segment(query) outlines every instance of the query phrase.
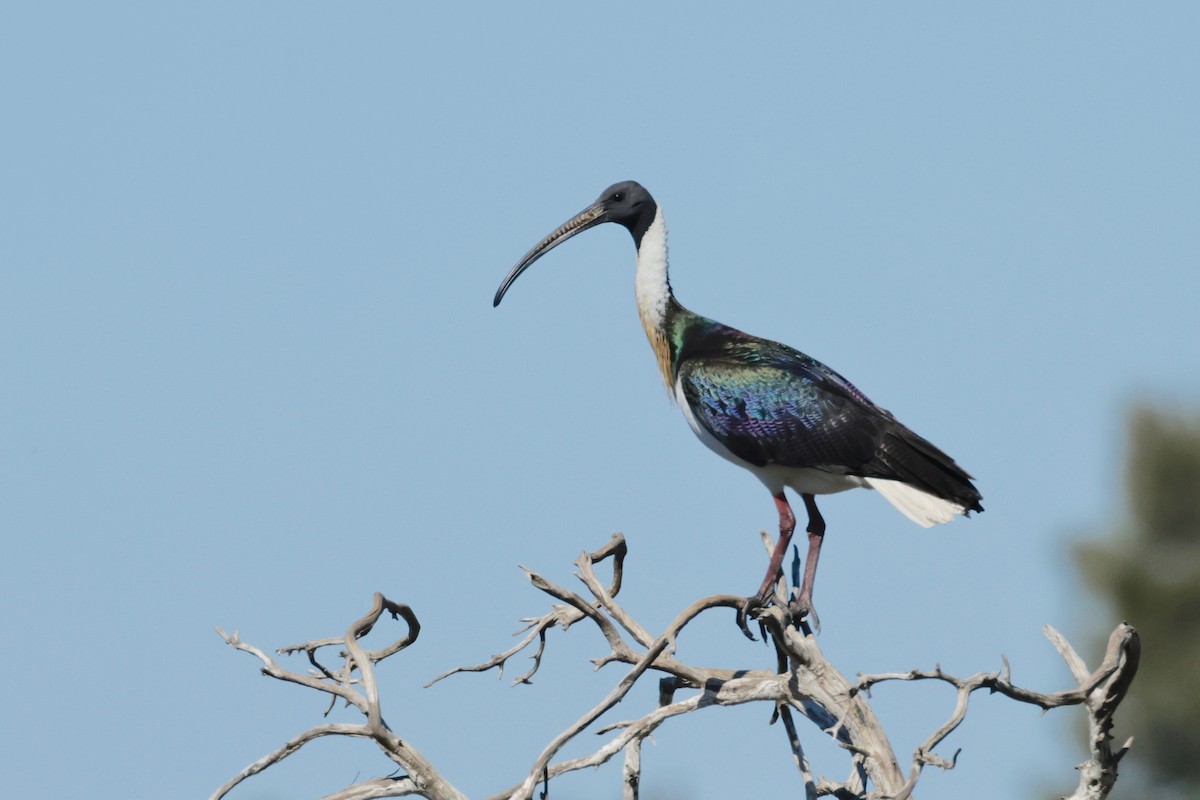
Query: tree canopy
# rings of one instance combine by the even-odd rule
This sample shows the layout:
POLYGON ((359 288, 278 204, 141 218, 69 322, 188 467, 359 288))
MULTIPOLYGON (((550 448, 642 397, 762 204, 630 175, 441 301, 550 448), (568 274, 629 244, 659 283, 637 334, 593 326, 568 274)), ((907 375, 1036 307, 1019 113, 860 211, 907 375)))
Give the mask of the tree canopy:
POLYGON ((1075 556, 1088 585, 1140 631, 1146 656, 1140 666, 1141 677, 1122 708, 1121 727, 1137 736, 1129 758, 1148 795, 1163 797, 1200 797, 1200 683, 1195 679, 1200 672, 1200 414, 1191 416, 1143 407, 1130 414, 1125 481, 1128 516, 1107 539, 1078 545, 1075 556))

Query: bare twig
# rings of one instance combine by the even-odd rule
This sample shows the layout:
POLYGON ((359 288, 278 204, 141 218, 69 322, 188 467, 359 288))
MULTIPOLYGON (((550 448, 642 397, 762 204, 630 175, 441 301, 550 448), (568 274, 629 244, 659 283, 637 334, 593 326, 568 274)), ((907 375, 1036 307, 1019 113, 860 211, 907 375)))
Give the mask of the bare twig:
POLYGON ((887 681, 938 680, 954 686, 956 690, 956 705, 951 717, 928 737, 914 752, 910 774, 895 800, 903 800, 912 794, 923 766, 931 764, 946 769, 954 768, 958 753, 946 760, 932 752, 965 718, 971 694, 981 688, 1045 709, 1084 704, 1089 716, 1091 758, 1079 766, 1081 775, 1079 788, 1068 800, 1099 800, 1106 797, 1116 779, 1116 765, 1130 743, 1117 754, 1110 752, 1109 745, 1112 714, 1136 672, 1141 643, 1135 630, 1123 623, 1112 633, 1104 662, 1093 672, 1088 672, 1084 662, 1060 633, 1048 624, 1042 629, 1063 658, 1072 674, 1079 683, 1078 688, 1049 693, 1035 692, 1012 684, 1006 658, 1004 672, 980 673, 964 679, 944 673, 939 666, 931 670, 861 676, 853 688, 855 692, 868 692, 872 686, 887 681))
MULTIPOLYGON (((1113 632, 1108 643, 1104 660, 1094 675, 1107 674, 1107 678, 1090 691, 1084 703, 1088 711, 1089 729, 1089 758, 1078 767, 1080 776, 1077 788, 1066 800, 1103 800, 1115 785, 1118 774, 1117 765, 1132 745, 1132 737, 1115 753, 1111 750, 1111 731, 1115 710, 1124 697, 1136 673, 1140 657, 1140 638, 1134 628, 1122 622, 1113 632)), ((1046 626, 1048 635, 1057 646, 1060 639, 1065 647, 1058 647, 1065 660, 1069 658, 1064 651, 1071 648, 1053 628, 1046 626)))
MULTIPOLYGON (((642 742, 669 720, 709 708, 758 702, 770 704, 772 721, 781 720, 807 800, 830 795, 841 800, 908 800, 927 765, 951 770, 959 753, 946 757, 935 752, 966 718, 972 693, 981 689, 1045 709, 1071 705, 1084 706, 1090 719, 1090 758, 1080 765, 1079 786, 1069 800, 1104 800, 1117 778, 1117 764, 1130 745, 1111 750, 1112 717, 1136 673, 1140 647, 1136 631, 1124 624, 1114 630, 1104 661, 1092 672, 1059 633, 1048 626, 1045 633, 1064 659, 1077 686, 1048 694, 1014 685, 1006 658, 1002 670, 959 678, 940 669, 863 675, 852 683, 827 660, 808 629, 795 630, 786 609, 786 582, 780 578, 774 604, 757 613, 762 632, 772 646, 771 668, 709 667, 686 664, 675 657, 676 641, 695 618, 714 609, 740 610, 745 598, 720 594, 699 599, 681 611, 663 631, 653 636, 616 598, 621 586, 627 545, 619 534, 598 551, 581 555, 575 564, 586 594, 577 594, 526 568, 530 583, 554 601, 546 614, 528 619, 516 645, 475 666, 458 667, 436 677, 431 684, 458 672, 502 670, 511 657, 532 648, 532 667, 514 683, 529 683, 545 656, 548 633, 556 625, 564 630, 585 621, 603 634, 609 652, 592 660, 597 669, 616 661, 630 667, 605 696, 544 746, 521 782, 493 796, 490 800, 528 800, 553 778, 569 772, 601 765, 623 754, 622 789, 626 800, 637 799, 642 777, 642 742), (883 682, 944 682, 956 691, 952 714, 917 747, 905 773, 868 701, 871 689, 883 682), (657 706, 629 719, 599 725, 596 733, 606 739, 588 755, 554 762, 564 746, 595 725, 650 671, 661 674, 657 706), (842 783, 817 775, 806 756, 795 713, 806 718, 850 755, 850 774, 842 783), (607 588, 595 574, 595 564, 613 558, 613 580, 607 588)), ((259 659, 267 676, 318 690, 359 710, 365 723, 317 725, 240 771, 211 797, 218 800, 247 778, 275 765, 317 738, 337 735, 371 739, 405 774, 359 781, 328 796, 325 800, 366 800, 415 794, 435 800, 465 800, 437 769, 385 722, 375 672, 377 664, 415 642, 421 628, 409 606, 391 602, 377 592, 371 610, 338 637, 318 639, 278 651, 285 655, 303 652, 313 669, 306 675, 283 668, 266 652, 218 629, 227 644, 259 659), (367 650, 360 643, 385 611, 407 623, 408 634, 380 650, 367 650), (335 669, 317 656, 326 647, 338 647, 343 664, 335 669)))
POLYGON ((236 786, 246 779, 287 758, 309 742, 321 737, 337 735, 360 737, 369 737, 370 735, 365 726, 353 724, 330 724, 312 728, 293 738, 278 749, 249 765, 228 781, 212 795, 212 800, 217 800, 223 797, 236 786))
MULTIPOLYGON (((574 602, 568 601, 568 605, 556 605, 546 614, 540 617, 521 619, 528 624, 517 634, 526 634, 516 645, 477 665, 456 667, 437 676, 426 683, 428 687, 452 675, 467 672, 484 672, 496 668, 502 677, 505 664, 510 658, 525 649, 537 638, 538 646, 532 658, 533 664, 529 670, 516 678, 512 684, 528 684, 540 665, 545 649, 547 629, 557 626, 566 631, 574 624, 589 616, 589 612, 584 609, 582 599, 559 588, 553 595, 563 600, 569 595, 574 602)), ((627 551, 626 539, 619 533, 614 533, 606 545, 592 553, 581 556, 580 561, 588 564, 587 573, 592 574, 591 566, 610 557, 613 557, 613 580, 606 596, 615 597, 620 590, 623 577, 623 564, 627 551)), ((522 566, 521 568, 533 584, 545 591, 549 582, 536 573, 522 566)))
POLYGON ((791 713, 791 708, 785 705, 778 708, 779 714, 792 751, 794 760, 804 782, 805 800, 815 800, 818 796, 818 789, 808 761, 804 754, 803 747, 791 713))
POLYGON ((447 781, 419 751, 392 731, 383 720, 374 670, 375 664, 404 649, 417 639, 421 628, 416 616, 407 605, 393 602, 376 592, 370 612, 351 624, 341 639, 326 638, 283 649, 284 654, 304 651, 317 669, 317 675, 303 675, 283 668, 262 650, 241 641, 237 634, 229 635, 217 628, 226 644, 255 656, 264 663, 263 673, 277 679, 300 684, 344 700, 366 716, 367 724, 353 725, 338 724, 315 726, 244 769, 213 794, 211 800, 219 800, 245 779, 281 761, 314 739, 333 734, 372 739, 389 758, 405 770, 407 775, 400 777, 382 777, 349 786, 328 797, 338 800, 361 800, 417 794, 435 800, 465 800, 464 796, 447 781), (395 619, 403 618, 408 626, 407 634, 383 649, 366 651, 358 641, 370 632, 385 610, 395 619), (344 646, 345 667, 335 671, 321 665, 314 656, 319 649, 339 644, 344 646), (359 679, 352 676, 357 670, 359 679))

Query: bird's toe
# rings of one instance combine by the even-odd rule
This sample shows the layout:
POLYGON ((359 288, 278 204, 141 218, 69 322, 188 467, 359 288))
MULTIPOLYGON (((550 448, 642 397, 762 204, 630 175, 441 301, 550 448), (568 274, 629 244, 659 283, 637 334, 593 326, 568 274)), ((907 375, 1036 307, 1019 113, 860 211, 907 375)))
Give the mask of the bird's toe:
POLYGON ((813 632, 819 633, 821 628, 819 617, 810 599, 798 594, 789 599, 787 610, 792 626, 808 634, 810 626, 813 632))

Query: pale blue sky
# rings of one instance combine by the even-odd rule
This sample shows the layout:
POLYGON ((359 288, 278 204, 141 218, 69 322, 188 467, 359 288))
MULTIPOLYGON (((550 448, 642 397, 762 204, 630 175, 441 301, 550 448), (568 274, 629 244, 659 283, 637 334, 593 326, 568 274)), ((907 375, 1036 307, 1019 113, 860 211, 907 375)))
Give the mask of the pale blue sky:
MULTIPOLYGON (((11 3, 0 18, 4 158, 0 160, 0 531, 0 635, 9 677, 0 760, 6 797, 78 791, 95 798, 204 797, 240 768, 320 719, 321 698, 259 677, 255 661, 222 645, 215 624, 267 649, 340 632, 378 589, 413 606, 425 625, 419 644, 383 669, 385 716, 474 797, 518 780, 548 738, 592 705, 620 671, 588 672, 604 642, 583 629, 555 642, 532 688, 466 675, 423 691, 430 676, 505 648, 517 619, 546 609, 515 566, 523 562, 569 584, 571 560, 623 530, 632 548, 624 597, 651 629, 703 594, 752 591, 765 564, 756 531, 776 524, 772 502, 758 482, 701 448, 663 392, 633 306, 633 246, 614 225, 581 236, 537 264, 493 311, 495 286, 525 250, 615 180, 637 178, 657 196, 670 227, 674 288, 689 308, 822 358, 977 475, 987 513, 925 532, 865 491, 824 501, 829 530, 816 591, 826 653, 848 674, 941 666, 960 673, 997 669, 1007 653, 1017 681, 1045 691, 1065 687, 1069 677, 1038 629, 1049 621, 1080 641, 1088 620, 1116 624, 1080 590, 1066 554, 1071 538, 1118 521, 1123 412, 1135 401, 1199 402, 1200 14, 1192 4, 862 4, 831 6, 461 4, 11 3)), ((797 791, 783 736, 757 707, 664 725, 644 754, 644 797, 723 798, 797 791)), ((944 752, 963 747, 957 771, 924 777, 921 798, 1025 797, 1042 787, 1066 791, 1080 759, 1063 710, 1050 715, 983 696, 944 752)), ((315 797, 390 768, 368 745, 322 743, 241 788, 242 799, 315 797)), ((952 710, 952 695, 934 687, 894 686, 875 692, 901 758, 952 710)), ((680 641, 681 656, 726 667, 769 667, 772 655, 716 616, 680 641)), ((619 777, 614 768, 559 783, 561 797, 611 798, 619 777)), ((842 779, 847 762, 810 727, 802 731, 819 771, 842 779)), ((617 710, 624 719, 654 704, 652 681, 617 710)))

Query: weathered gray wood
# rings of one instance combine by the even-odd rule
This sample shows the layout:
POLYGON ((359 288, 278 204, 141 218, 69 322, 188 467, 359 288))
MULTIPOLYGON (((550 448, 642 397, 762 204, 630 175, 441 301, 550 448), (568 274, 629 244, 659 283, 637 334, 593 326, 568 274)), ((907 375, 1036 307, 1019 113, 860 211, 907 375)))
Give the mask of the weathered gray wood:
MULTIPOLYGON (((1103 662, 1092 672, 1060 633, 1047 625, 1044 632, 1064 660, 1078 685, 1049 694, 1013 685, 1006 659, 1003 670, 960 678, 935 669, 865 675, 851 682, 825 658, 812 634, 790 626, 783 601, 758 613, 758 623, 776 650, 776 669, 693 666, 675 659, 675 643, 692 620, 715 608, 742 609, 744 597, 713 595, 689 604, 659 635, 651 635, 617 600, 627 547, 617 534, 601 551, 582 554, 575 564, 589 599, 526 569, 530 583, 555 601, 547 614, 525 620, 527 633, 518 644, 480 664, 455 668, 436 677, 430 684, 457 673, 502 670, 510 657, 534 647, 532 667, 515 682, 527 684, 544 659, 549 633, 583 623, 595 625, 606 639, 610 652, 592 660, 597 669, 613 662, 631 666, 608 694, 545 745, 519 783, 491 796, 488 800, 531 800, 541 783, 568 772, 595 767, 623 754, 622 787, 625 800, 636 800, 641 776, 641 742, 667 720, 713 708, 759 702, 772 704, 783 725, 806 799, 827 796, 865 800, 906 800, 912 796, 925 766, 953 769, 958 753, 946 758, 934 751, 966 719, 971 695, 979 688, 1046 709, 1081 705, 1088 715, 1090 756, 1079 768, 1079 786, 1067 800, 1105 800, 1117 779, 1117 765, 1133 740, 1114 753, 1111 748, 1112 717, 1135 675, 1141 648, 1136 630, 1124 623, 1114 630, 1103 662), (946 683, 956 691, 953 711, 912 754, 906 773, 868 702, 871 688, 881 683, 927 680, 946 683), (658 705, 638 717, 602 725, 594 733, 608 738, 588 756, 554 762, 562 747, 593 726, 651 672, 662 674, 658 705), (804 717, 851 754, 851 775, 841 782, 817 774, 805 756, 794 713, 804 717), (615 575, 608 588, 595 576, 594 565, 612 557, 615 575)), ((377 777, 345 787, 324 800, 358 800, 415 795, 437 800, 466 799, 405 737, 401 738, 384 722, 375 677, 375 665, 416 641, 421 627, 412 609, 375 594, 371 611, 348 627, 343 636, 316 640, 278 651, 283 654, 305 653, 313 669, 306 675, 285 669, 263 651, 217 629, 227 644, 259 658, 265 675, 321 691, 360 710, 364 724, 317 725, 242 770, 211 796, 220 800, 244 780, 282 761, 315 739, 333 735, 370 739, 407 773, 399 777, 377 777), (384 649, 368 652, 358 642, 386 611, 408 623, 408 634, 384 649), (339 646, 342 664, 335 670, 317 658, 319 650, 339 646)))

